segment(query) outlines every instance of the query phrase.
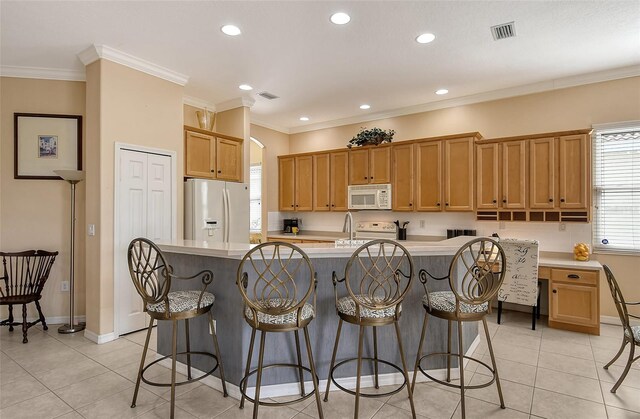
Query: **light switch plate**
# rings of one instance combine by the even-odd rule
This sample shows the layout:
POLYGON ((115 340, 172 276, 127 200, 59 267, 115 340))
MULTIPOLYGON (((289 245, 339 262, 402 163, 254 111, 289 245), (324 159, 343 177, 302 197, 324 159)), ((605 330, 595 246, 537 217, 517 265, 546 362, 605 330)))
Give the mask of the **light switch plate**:
POLYGON ((68 292, 69 290, 69 281, 61 281, 61 291, 64 292, 68 292))
POLYGON ((95 224, 89 224, 87 228, 87 234, 90 236, 95 236, 95 224))

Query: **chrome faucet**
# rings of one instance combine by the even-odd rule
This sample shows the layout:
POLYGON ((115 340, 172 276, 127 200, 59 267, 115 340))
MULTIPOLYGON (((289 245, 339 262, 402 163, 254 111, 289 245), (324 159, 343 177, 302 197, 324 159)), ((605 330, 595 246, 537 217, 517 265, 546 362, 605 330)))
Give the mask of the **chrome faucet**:
POLYGON ((352 212, 348 211, 345 216, 345 218, 343 226, 343 232, 347 232, 347 227, 348 225, 349 233, 349 240, 352 241, 354 240, 354 232, 353 217, 352 212))

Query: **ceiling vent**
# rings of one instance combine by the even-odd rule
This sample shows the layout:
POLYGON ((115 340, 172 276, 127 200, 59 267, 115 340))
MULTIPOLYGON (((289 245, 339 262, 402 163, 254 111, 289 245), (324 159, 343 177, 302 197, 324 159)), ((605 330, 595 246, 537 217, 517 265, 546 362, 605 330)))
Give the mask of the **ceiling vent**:
POLYGON ((279 97, 271 93, 264 91, 259 93, 258 94, 258 95, 269 100, 273 100, 279 98, 279 97))
POLYGON ((502 24, 491 27, 491 32, 495 41, 500 40, 508 38, 515 37, 516 35, 515 28, 515 24, 513 21, 508 23, 502 24))

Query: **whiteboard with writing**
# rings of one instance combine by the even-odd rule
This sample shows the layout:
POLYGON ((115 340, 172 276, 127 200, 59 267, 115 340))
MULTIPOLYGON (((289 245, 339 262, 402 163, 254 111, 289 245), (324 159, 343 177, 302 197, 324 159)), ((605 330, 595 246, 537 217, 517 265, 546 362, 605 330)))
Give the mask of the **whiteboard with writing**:
POLYGON ((539 247, 538 241, 533 240, 501 239, 500 244, 504 251, 506 259, 506 271, 503 283, 498 293, 498 299, 502 301, 531 306, 537 305, 538 281, 538 269, 539 247))

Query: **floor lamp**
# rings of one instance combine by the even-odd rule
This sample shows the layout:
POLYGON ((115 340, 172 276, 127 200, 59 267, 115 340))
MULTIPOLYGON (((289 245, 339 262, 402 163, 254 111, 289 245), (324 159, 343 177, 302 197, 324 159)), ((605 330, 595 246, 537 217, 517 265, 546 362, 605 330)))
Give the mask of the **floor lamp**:
POLYGON ((84 172, 77 170, 54 170, 54 173, 59 176, 64 180, 70 183, 71 189, 71 224, 70 257, 70 304, 69 323, 59 327, 58 332, 65 334, 74 333, 85 329, 85 323, 74 324, 74 273, 75 239, 75 198, 76 184, 84 179, 84 172))

